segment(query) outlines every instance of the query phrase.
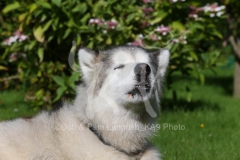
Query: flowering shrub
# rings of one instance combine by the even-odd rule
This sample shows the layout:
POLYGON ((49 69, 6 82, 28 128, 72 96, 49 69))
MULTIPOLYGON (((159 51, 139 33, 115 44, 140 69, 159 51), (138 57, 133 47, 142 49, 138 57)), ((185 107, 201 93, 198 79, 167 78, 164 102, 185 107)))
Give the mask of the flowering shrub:
POLYGON ((193 18, 197 18, 199 17, 199 13, 200 15, 202 11, 203 12, 211 17, 216 17, 214 16, 221 17, 224 13, 224 11, 226 7, 224 5, 220 6, 219 7, 217 3, 214 3, 210 5, 208 3, 206 6, 202 7, 197 7, 197 8, 193 6, 190 6, 191 11, 189 15, 189 17, 193 18))
POLYGON ((14 42, 18 42, 16 41, 19 40, 19 42, 26 40, 28 37, 28 36, 23 34, 18 30, 15 32, 14 31, 14 36, 8 37, 10 38, 5 39, 3 43, 6 45, 10 45, 9 46, 14 42))
POLYGON ((188 74, 200 79, 204 84, 204 77, 201 73, 201 68, 208 68, 216 65, 220 52, 219 47, 221 44, 219 40, 223 38, 220 32, 222 20, 224 19, 224 6, 213 3, 207 5, 201 2, 178 0, 165 0, 119 1, 115 0, 107 1, 102 0, 96 1, 90 0, 86 1, 70 0, 39 0, 27 2, 23 0, 16 1, 4 1, 6 7, 2 8, 3 15, 0 15, 0 22, 3 27, 0 31, 2 43, 0 49, 4 54, 0 56, 0 73, 1 77, 6 77, 17 76, 16 81, 10 81, 5 78, 0 78, 1 88, 12 86, 8 84, 20 82, 25 85, 32 86, 27 94, 37 107, 47 103, 47 107, 62 97, 68 97, 72 95, 74 88, 74 83, 78 78, 78 74, 72 71, 67 63, 68 55, 73 40, 77 45, 92 48, 105 48, 109 46, 122 45, 131 45, 140 46, 151 49, 157 49, 161 47, 168 47, 171 51, 172 55, 168 80, 169 86, 171 86, 171 76, 174 71, 180 71, 184 74, 188 74))

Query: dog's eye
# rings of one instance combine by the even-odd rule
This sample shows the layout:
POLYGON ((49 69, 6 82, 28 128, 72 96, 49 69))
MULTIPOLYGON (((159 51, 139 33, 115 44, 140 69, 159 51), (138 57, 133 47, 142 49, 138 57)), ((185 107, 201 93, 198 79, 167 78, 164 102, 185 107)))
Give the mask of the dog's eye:
POLYGON ((114 68, 114 70, 124 68, 124 65, 122 64, 120 65, 118 65, 118 66, 114 68))

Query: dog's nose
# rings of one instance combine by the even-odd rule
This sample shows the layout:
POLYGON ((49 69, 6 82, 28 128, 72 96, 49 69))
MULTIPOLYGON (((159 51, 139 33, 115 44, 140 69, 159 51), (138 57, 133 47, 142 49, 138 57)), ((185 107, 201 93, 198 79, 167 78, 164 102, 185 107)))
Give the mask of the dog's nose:
POLYGON ((144 63, 140 63, 136 65, 134 69, 135 74, 140 77, 144 76, 144 77, 148 76, 151 72, 150 66, 148 64, 144 63))

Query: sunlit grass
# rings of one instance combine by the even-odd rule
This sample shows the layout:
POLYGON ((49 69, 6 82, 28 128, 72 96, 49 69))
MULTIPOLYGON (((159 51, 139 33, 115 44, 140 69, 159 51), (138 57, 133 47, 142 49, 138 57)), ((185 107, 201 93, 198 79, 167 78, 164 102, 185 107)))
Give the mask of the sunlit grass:
POLYGON ((197 82, 186 77, 185 78, 175 77, 175 87, 180 95, 177 101, 171 101, 171 93, 168 91, 165 92, 165 100, 163 100, 162 113, 159 122, 161 125, 161 130, 157 132, 157 136, 152 141, 158 146, 162 153, 164 160, 235 160, 240 159, 240 154, 239 150, 240 146, 239 140, 240 134, 240 120, 239 116, 240 110, 240 100, 233 99, 231 96, 232 92, 232 83, 233 69, 231 68, 224 70, 220 69, 216 69, 217 75, 215 75, 209 71, 206 71, 206 84, 203 86, 197 82), (189 85, 193 95, 192 100, 189 104, 184 100, 186 96, 185 85, 189 85), (179 125, 184 126, 184 130, 179 129, 175 130, 169 125, 179 125), (167 123, 169 127, 164 127, 167 123))
POLYGON ((28 103, 24 101, 24 92, 20 91, 15 91, 11 90, 13 91, 4 91, 0 92, 0 121, 5 120, 13 119, 17 117, 27 117, 31 116, 35 114, 35 111, 31 108, 29 107, 28 103))

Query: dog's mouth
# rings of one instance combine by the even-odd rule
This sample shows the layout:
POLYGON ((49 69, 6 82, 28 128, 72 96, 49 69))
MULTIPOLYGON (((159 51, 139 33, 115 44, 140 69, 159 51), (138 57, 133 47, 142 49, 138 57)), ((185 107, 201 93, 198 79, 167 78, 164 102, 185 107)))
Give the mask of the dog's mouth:
POLYGON ((130 91, 127 93, 128 97, 130 97, 135 98, 133 97, 137 95, 143 97, 144 97, 150 92, 151 88, 151 84, 148 82, 141 82, 137 84, 136 84, 134 89, 130 91))

